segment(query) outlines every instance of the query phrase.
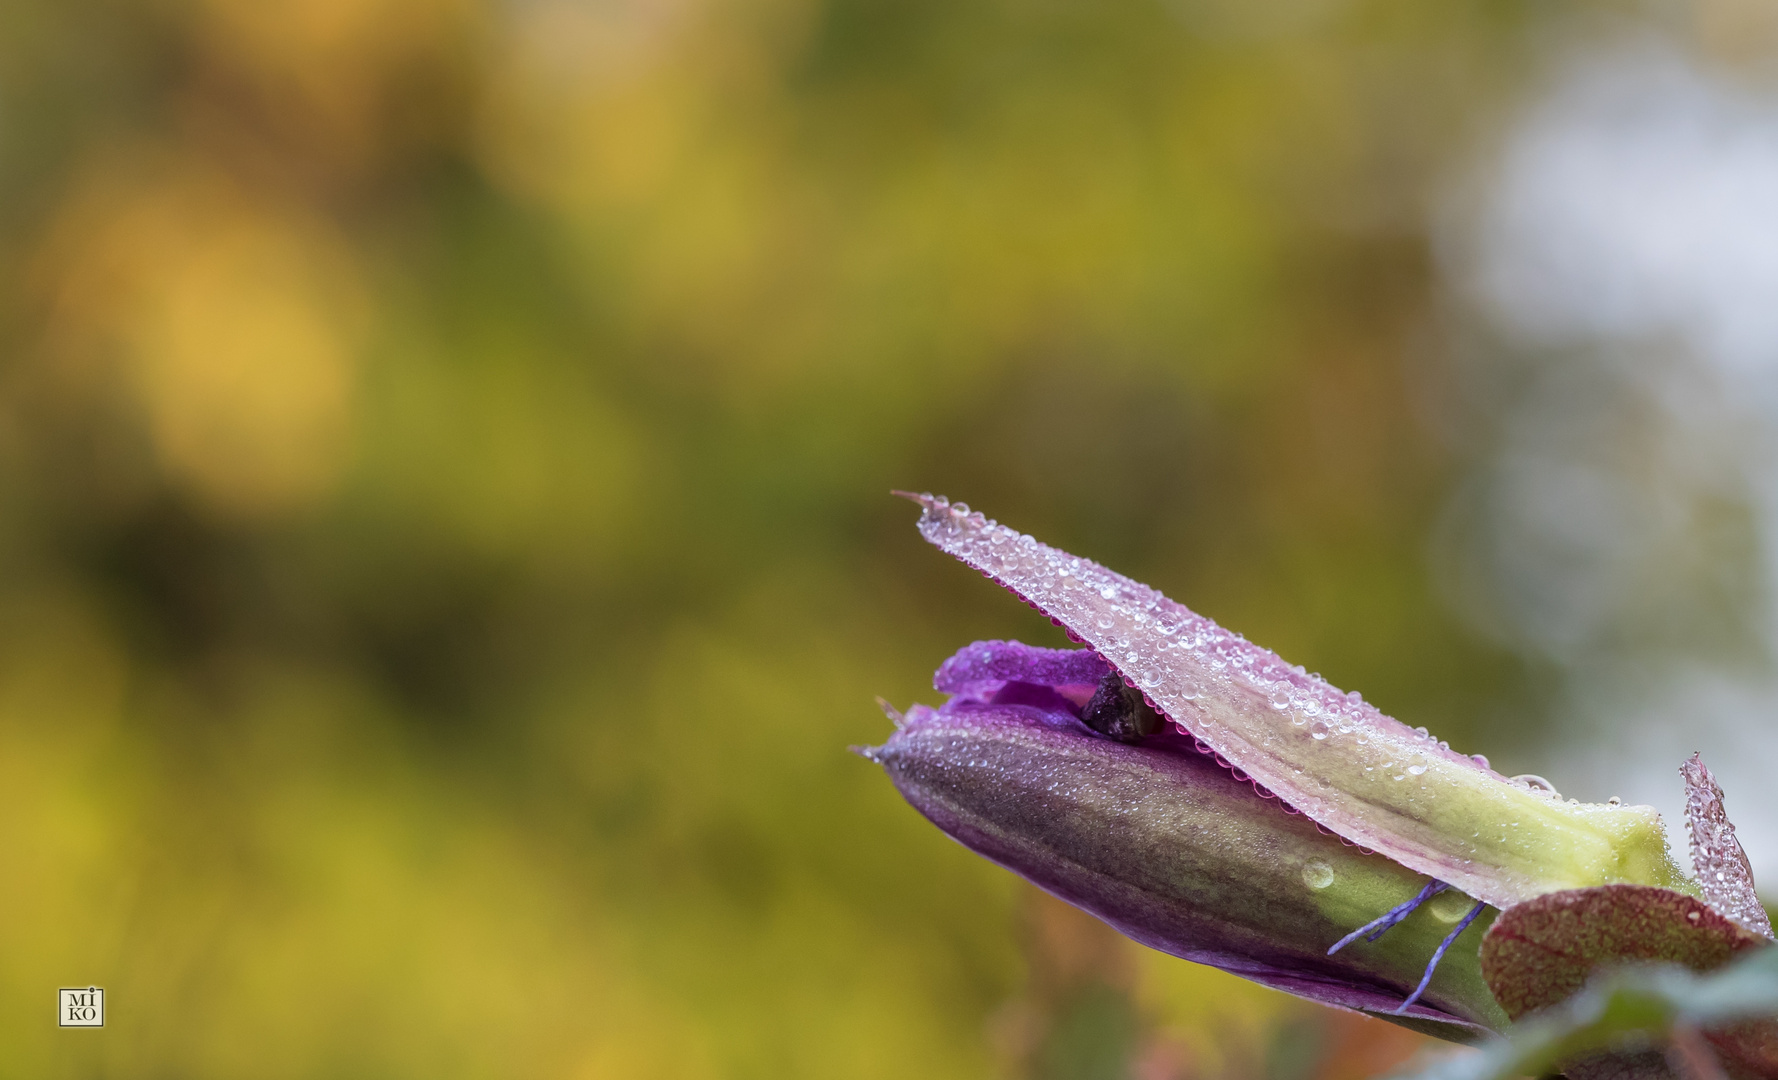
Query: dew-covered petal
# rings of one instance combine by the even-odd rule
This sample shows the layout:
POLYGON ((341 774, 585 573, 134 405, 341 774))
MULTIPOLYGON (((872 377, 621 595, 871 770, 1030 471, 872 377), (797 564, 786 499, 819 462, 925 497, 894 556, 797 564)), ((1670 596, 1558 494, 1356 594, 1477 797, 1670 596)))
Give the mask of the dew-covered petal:
POLYGON ((917 496, 925 510, 918 527, 929 542, 1001 583, 1091 646, 1174 722, 1305 814, 1340 835, 1497 906, 1516 903, 1549 891, 1614 882, 1674 884, 1681 876, 1669 857, 1659 818, 1653 808, 1575 803, 1514 783, 1420 731, 1404 725, 1147 587, 1082 558, 1054 549, 941 498, 917 496))
POLYGON ((975 693, 996 682, 1017 681, 1053 687, 1097 684, 1110 669, 1104 659, 1087 649, 1054 649, 1035 647, 1015 641, 978 641, 964 648, 943 663, 934 676, 934 689, 951 694, 975 693))
MULTIPOLYGON (((1392 861, 1350 846, 1267 798, 1173 732, 1131 746, 1094 735, 1077 723, 970 701, 910 711, 905 726, 867 756, 880 763, 909 803, 953 838, 1148 946, 1327 1004, 1384 1015, 1402 1004, 1422 975, 1427 959, 1468 907, 1467 897, 1452 912, 1428 903, 1377 942, 1359 942, 1330 957, 1326 948, 1352 927, 1420 892, 1427 880, 1392 861)), ((1422 1001, 1396 1020, 1443 1037, 1467 1041, 1479 1027, 1497 1028, 1505 1021, 1480 978, 1476 956, 1480 929, 1472 929, 1439 969, 1422 1001)))
POLYGON ((1723 807, 1723 792, 1697 753, 1679 768, 1687 787, 1687 816, 1693 866, 1702 893, 1711 906, 1750 931, 1772 938, 1774 933, 1768 916, 1756 895, 1751 867, 1723 807))

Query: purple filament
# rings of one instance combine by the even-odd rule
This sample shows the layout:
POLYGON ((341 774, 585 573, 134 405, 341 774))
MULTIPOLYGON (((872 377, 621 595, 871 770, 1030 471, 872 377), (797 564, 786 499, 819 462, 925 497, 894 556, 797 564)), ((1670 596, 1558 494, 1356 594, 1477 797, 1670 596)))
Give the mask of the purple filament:
POLYGON ((1485 906, 1485 902, 1478 901, 1445 938, 1435 951, 1418 985, 1410 996, 1397 1009, 1393 1010, 1393 1015, 1401 1015, 1416 1002, 1428 986, 1436 968, 1442 958, 1458 937, 1479 915, 1485 906))
POLYGON ((1327 954, 1332 955, 1361 937, 1374 942, 1387 930, 1400 922, 1431 897, 1450 887, 1444 882, 1432 880, 1413 898, 1397 906, 1378 918, 1347 935, 1328 949, 1327 954))

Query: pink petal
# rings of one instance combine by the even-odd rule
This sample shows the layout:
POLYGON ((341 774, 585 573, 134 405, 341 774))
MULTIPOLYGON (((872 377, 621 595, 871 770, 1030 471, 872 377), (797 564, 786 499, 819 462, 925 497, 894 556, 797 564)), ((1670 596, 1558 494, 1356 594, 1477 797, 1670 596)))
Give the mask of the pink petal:
POLYGON ((1705 899, 1713 908, 1747 929, 1773 939, 1773 930, 1767 914, 1756 895, 1751 867, 1723 807, 1723 792, 1697 753, 1679 767, 1687 787, 1687 816, 1690 832, 1690 846, 1694 869, 1705 899))

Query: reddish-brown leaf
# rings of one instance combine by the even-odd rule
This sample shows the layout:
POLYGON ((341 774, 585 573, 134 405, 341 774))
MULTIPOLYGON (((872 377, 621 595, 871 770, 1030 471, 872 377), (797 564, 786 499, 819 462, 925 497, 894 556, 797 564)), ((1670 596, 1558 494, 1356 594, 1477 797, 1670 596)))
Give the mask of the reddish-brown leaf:
POLYGON ((1701 972, 1719 967, 1741 951, 1770 943, 1693 897, 1660 887, 1620 884, 1550 893, 1504 910, 1485 935, 1481 950, 1482 973, 1499 1004, 1515 1020, 1527 1012, 1559 1002, 1580 989, 1597 967, 1630 962, 1672 962, 1701 972))
MULTIPOLYGON (((1498 1002, 1511 1018, 1560 1002, 1579 990, 1598 967, 1631 962, 1670 962, 1701 972, 1720 967, 1743 950, 1770 945, 1769 940, 1724 916, 1701 900, 1667 889, 1637 885, 1612 885, 1547 894, 1504 911, 1486 933, 1481 950, 1482 973, 1498 1002)), ((1778 1076, 1778 1024, 1762 1019, 1702 1033, 1732 1078, 1778 1076)), ((1569 1066, 1573 1076, 1662 1076, 1666 1059, 1654 1051, 1640 1055, 1608 1054, 1569 1066)))

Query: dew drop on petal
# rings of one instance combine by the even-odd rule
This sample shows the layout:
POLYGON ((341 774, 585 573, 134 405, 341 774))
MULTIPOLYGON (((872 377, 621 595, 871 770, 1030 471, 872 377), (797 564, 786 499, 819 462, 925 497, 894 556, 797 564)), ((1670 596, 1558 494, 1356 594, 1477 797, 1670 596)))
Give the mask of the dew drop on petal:
POLYGON ((1305 862, 1302 869, 1302 879, 1309 888, 1316 890, 1322 890, 1332 885, 1335 879, 1335 873, 1332 867, 1324 860, 1317 858, 1312 858, 1305 862))
POLYGON ((1408 767, 1407 772, 1412 775, 1419 776, 1424 774, 1427 770, 1425 765, 1416 764, 1408 767))
POLYGON ((1436 896, 1426 905, 1435 919, 1446 924, 1454 924, 1467 914, 1475 902, 1473 898, 1455 889, 1449 889, 1436 896))

